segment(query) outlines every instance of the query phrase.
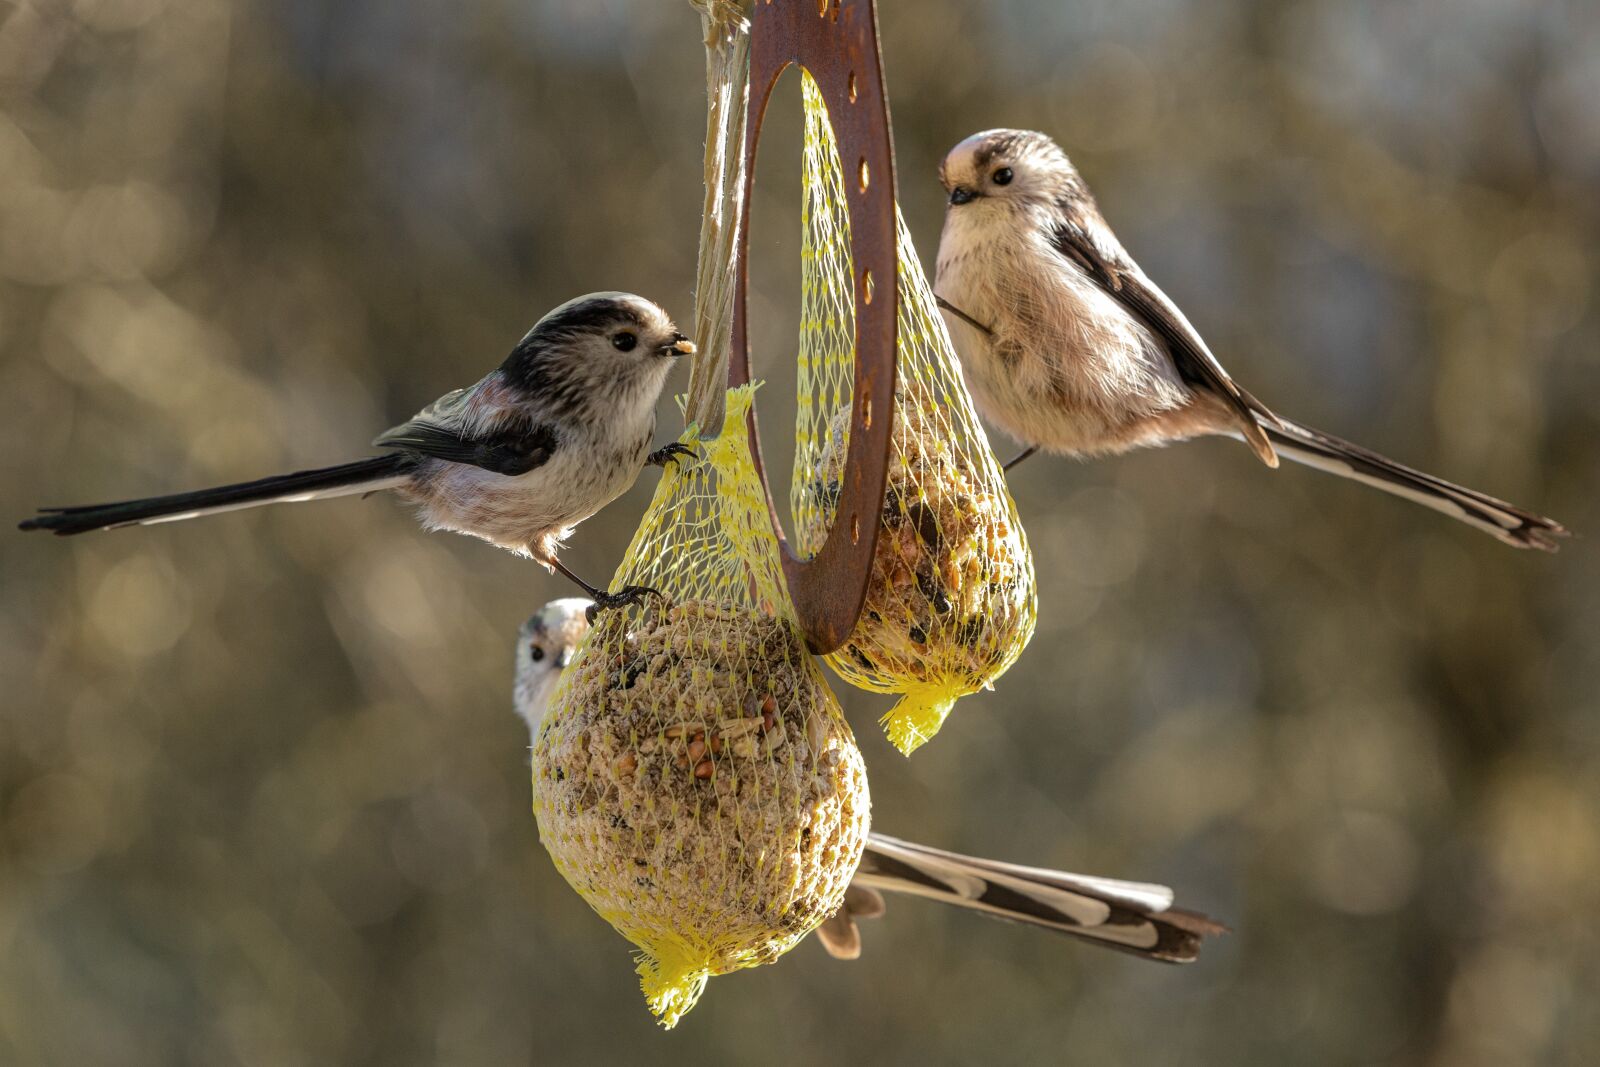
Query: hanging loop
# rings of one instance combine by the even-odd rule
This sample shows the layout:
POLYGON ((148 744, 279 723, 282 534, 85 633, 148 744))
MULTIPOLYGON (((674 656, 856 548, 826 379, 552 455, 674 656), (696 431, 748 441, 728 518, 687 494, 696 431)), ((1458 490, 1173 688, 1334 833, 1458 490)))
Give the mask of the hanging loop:
POLYGON ((823 655, 841 646, 853 630, 863 604, 877 540, 887 478, 895 396, 898 287, 893 152, 876 25, 875 0, 752 0, 750 80, 744 143, 745 181, 739 227, 729 386, 750 381, 747 305, 750 199, 763 117, 780 74, 793 63, 809 71, 825 102, 846 174, 871 173, 871 182, 847 182, 855 325, 853 394, 847 455, 832 527, 818 552, 808 560, 796 558, 784 535, 764 469, 754 408, 748 417, 752 454, 767 497, 770 518, 781 548, 785 576, 796 615, 812 652, 823 655))

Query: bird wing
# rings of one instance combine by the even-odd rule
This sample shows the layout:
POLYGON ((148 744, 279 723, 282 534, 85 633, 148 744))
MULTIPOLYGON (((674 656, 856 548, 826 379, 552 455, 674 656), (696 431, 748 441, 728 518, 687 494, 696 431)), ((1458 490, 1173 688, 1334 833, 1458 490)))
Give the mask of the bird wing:
POLYGON ((482 432, 464 434, 458 427, 469 424, 464 417, 472 400, 472 390, 458 390, 443 397, 406 422, 383 433, 373 442, 376 447, 399 449, 452 462, 467 464, 507 476, 521 475, 542 466, 553 456, 558 445, 558 436, 551 426, 522 419, 510 419, 482 432))
POLYGON ((1095 231, 1106 227, 1097 220, 1089 224, 1069 213, 1067 221, 1058 225, 1050 236, 1057 251, 1075 261, 1113 297, 1166 342, 1181 377, 1225 402, 1238 417, 1240 433, 1262 461, 1276 468, 1278 459, 1261 423, 1278 426, 1278 420, 1271 411, 1233 381, 1180 309, 1142 271, 1115 240, 1096 239, 1095 231))
POLYGON ((457 389, 445 394, 424 408, 406 423, 387 431, 384 437, 415 423, 425 422, 443 426, 459 425, 465 421, 474 396, 484 386, 482 382, 470 389, 457 389))

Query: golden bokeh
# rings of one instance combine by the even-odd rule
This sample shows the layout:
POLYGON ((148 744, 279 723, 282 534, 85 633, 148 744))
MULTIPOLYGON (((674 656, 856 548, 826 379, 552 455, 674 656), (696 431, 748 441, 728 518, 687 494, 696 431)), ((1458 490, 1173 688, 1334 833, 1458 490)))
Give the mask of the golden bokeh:
MULTIPOLYGON (((1044 128, 1072 153, 1124 241, 1242 383, 1284 413, 1560 519, 1579 534, 1557 557, 1515 552, 1461 525, 1310 471, 1267 471, 1236 443, 1206 442, 1089 465, 1034 458, 1010 482, 1039 565, 1039 630, 1019 663, 907 762, 869 727, 890 701, 837 686, 869 763, 878 830, 981 855, 1162 882, 1235 929, 1188 968, 1162 968, 903 898, 866 929, 864 959, 844 965, 805 943, 776 965, 730 978, 671 1036, 654 1030, 618 939, 561 880, 535 837, 525 727, 510 711, 511 641, 522 618, 568 588, 527 562, 465 538, 423 534, 395 501, 347 499, 62 540, 7 531, 0 568, 0 1063, 79 1064, 942 1062, 1592 1064, 1600 1045, 1600 443, 1600 8, 1592 4, 1267 3, 879 0, 902 210, 927 263, 943 211, 937 158, 970 131, 1000 125, 1044 128)), ((28 0, 0 6, 0 473, 10 511, 167 492, 355 458, 375 433, 491 367, 549 306, 591 289, 635 290, 690 318, 704 130, 702 30, 686 2, 28 0)), ((798 317, 800 90, 788 77, 764 142, 753 229, 751 306, 765 406, 783 404, 798 317)), ((655 485, 654 472, 577 536, 565 559, 585 576, 614 568, 655 485)), ((766 420, 770 470, 787 470, 786 414, 766 420)))

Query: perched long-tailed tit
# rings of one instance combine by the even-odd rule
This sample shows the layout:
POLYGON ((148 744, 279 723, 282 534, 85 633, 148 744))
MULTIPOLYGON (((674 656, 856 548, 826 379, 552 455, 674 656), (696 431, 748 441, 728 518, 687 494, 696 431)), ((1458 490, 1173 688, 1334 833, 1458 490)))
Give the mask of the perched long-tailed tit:
MULTIPOLYGON (((1173 908, 1174 892, 1163 886, 1094 877, 969 857, 872 833, 841 910, 817 929, 817 936, 831 956, 852 959, 860 955, 861 943, 856 921, 884 913, 883 891, 923 897, 1002 919, 1029 924, 1148 958, 1170 962, 1186 962, 1197 957, 1203 937, 1224 932, 1226 928, 1200 915, 1173 908)), ((563 669, 590 628, 587 599, 567 598, 550 602, 521 626, 516 652, 515 707, 536 737, 563 669)))
POLYGON ((557 549, 573 528, 627 490, 646 463, 663 464, 689 451, 676 443, 651 453, 656 404, 675 358, 696 349, 660 307, 636 295, 607 292, 575 298, 545 315, 514 348, 501 366, 470 388, 448 393, 410 420, 381 434, 373 444, 389 453, 341 465, 193 492, 96 506, 46 509, 20 526, 68 535, 128 525, 160 523, 266 504, 393 490, 417 505, 424 527, 471 534, 563 572, 604 606, 635 598, 643 589, 605 595, 577 577, 556 559, 557 549))
POLYGON ((1368 484, 1454 517, 1517 547, 1554 550, 1565 529, 1552 520, 1405 466, 1350 443, 1279 417, 1231 379, 1178 307, 1144 274, 1103 219, 1093 196, 1065 154, 1050 138, 1037 132, 1001 129, 976 133, 951 149, 939 171, 949 201, 938 254, 936 290, 979 412, 1027 448, 1012 464, 1036 450, 1075 456, 1111 454, 1213 433, 1241 438, 1267 466, 1277 467, 1278 455, 1368 484))

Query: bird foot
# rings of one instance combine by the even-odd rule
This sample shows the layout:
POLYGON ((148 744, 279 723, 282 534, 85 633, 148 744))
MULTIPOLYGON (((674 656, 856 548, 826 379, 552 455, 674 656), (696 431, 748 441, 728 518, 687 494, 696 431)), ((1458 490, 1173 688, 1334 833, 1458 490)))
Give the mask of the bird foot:
POLYGON ((679 442, 672 442, 650 453, 646 462, 651 465, 665 468, 668 463, 677 463, 680 457, 686 457, 698 460, 700 456, 694 450, 679 442))
POLYGON ((637 604, 641 602, 645 597, 653 595, 665 600, 665 596, 659 590, 646 586, 628 586, 615 593, 611 593, 597 590, 591 593, 595 603, 586 609, 586 619, 592 626, 599 612, 637 604))

